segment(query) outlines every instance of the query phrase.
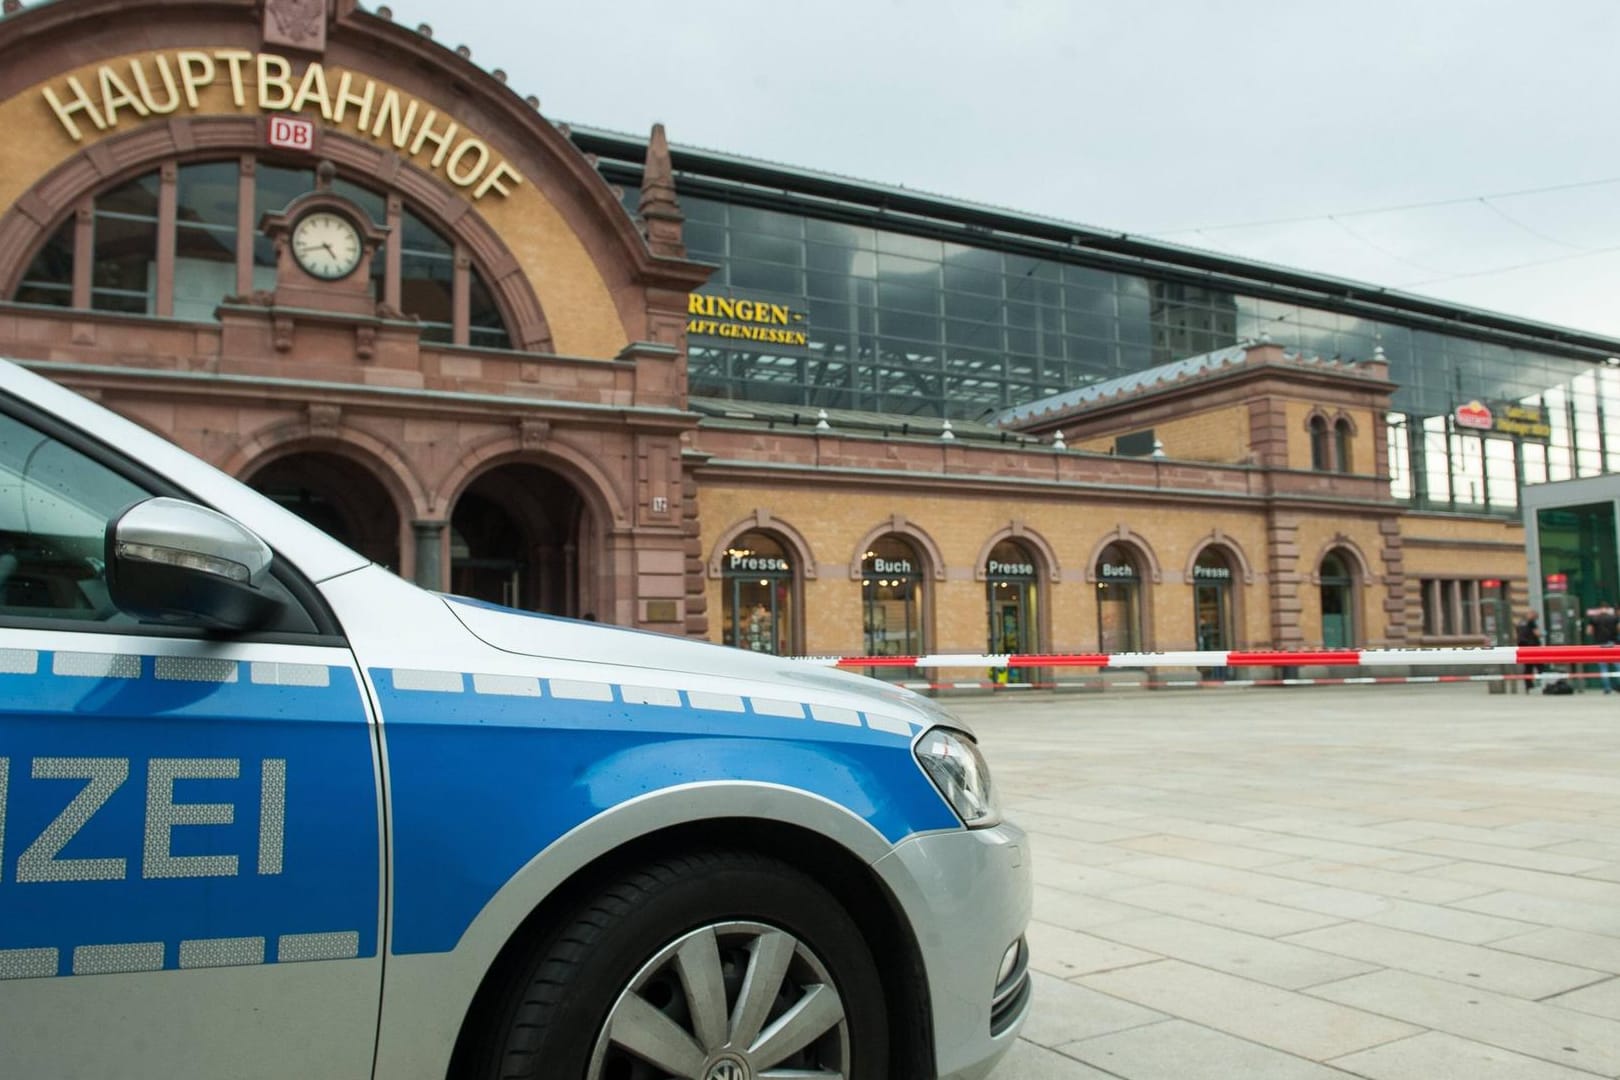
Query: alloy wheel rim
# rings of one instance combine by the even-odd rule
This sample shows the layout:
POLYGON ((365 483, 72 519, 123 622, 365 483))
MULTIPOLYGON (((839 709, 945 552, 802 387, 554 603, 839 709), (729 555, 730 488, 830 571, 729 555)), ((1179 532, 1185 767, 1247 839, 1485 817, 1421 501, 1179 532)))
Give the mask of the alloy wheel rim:
POLYGON ((843 1002, 824 964, 804 942, 785 930, 757 922, 727 920, 690 931, 661 949, 630 980, 603 1021, 586 1076, 588 1080, 766 1080, 776 1077, 848 1080, 850 1069, 849 1032, 843 1002))

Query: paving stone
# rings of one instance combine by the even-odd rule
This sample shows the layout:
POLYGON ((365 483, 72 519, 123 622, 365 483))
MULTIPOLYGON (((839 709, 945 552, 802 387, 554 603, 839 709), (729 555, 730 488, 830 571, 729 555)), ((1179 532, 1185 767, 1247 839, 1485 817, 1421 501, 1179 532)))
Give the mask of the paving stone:
POLYGON ((1469 944, 1491 943, 1526 933, 1533 924, 1460 910, 1450 907, 1397 899, 1352 890, 1321 888, 1269 897, 1270 902, 1469 944))
POLYGON ((1057 858, 1037 858, 1033 860, 1032 876, 1037 884, 1093 896, 1140 887, 1151 883, 1147 879, 1132 876, 1110 869, 1073 863, 1057 858))
POLYGON ((1151 914, 1148 910, 1103 899, 1036 884, 1034 888, 1034 917, 1041 921, 1070 930, 1087 930, 1110 923, 1143 918, 1151 914))
MULTIPOLYGON (((1554 1064, 1441 1032, 1429 1032, 1335 1059, 1330 1064, 1371 1080, 1592 1080, 1592 1073, 1554 1064)), ((1007 1080, 1015 1080, 1018 1074, 1008 1074, 1007 1080)))
POLYGON ((1021 1038, 1003 1059, 993 1075, 995 1080, 1117 1080, 1116 1074, 1105 1073, 1063 1054, 1042 1047, 1021 1038))
MULTIPOLYGON (((1369 866, 1359 866, 1320 860, 1306 860, 1269 867, 1267 873, 1311 883, 1351 889, 1428 903, 1447 904, 1491 891, 1491 886, 1464 881, 1397 872, 1369 866)), ((1440 867, 1423 873, 1440 875, 1448 867, 1440 867)))
MULTIPOLYGON (((1555 838, 1507 829, 1470 827, 1453 823, 1426 819, 1389 822, 1379 827, 1383 830, 1404 833, 1416 838, 1444 839, 1481 844, 1489 846, 1536 850, 1556 851, 1555 845, 1560 842, 1555 838)), ((1578 852, 1562 852, 1566 854, 1583 854, 1578 852)))
POLYGON ((1610 1076, 1620 1072, 1620 1022, 1548 1004, 1532 1002, 1407 972, 1383 971, 1311 989, 1307 993, 1334 1002, 1363 1009, 1561 1065, 1610 1076))
POLYGON ((1030 964, 1036 970, 1063 979, 1161 959, 1157 954, 1149 953, 1085 933, 1035 921, 1030 924, 1027 933, 1031 955, 1030 964))
POLYGON ((1110 845, 1055 836, 1039 833, 1030 833, 1030 843, 1037 859, 1054 858, 1081 865, 1092 866, 1104 866, 1137 860, 1143 857, 1138 853, 1110 845))
POLYGON ((1444 856, 1455 859, 1535 870, 1556 874, 1576 874, 1603 866, 1603 860, 1556 854, 1447 839, 1418 839, 1404 845, 1407 850, 1444 856))
POLYGON ((1611 978, 1604 982, 1547 999, 1544 1003, 1589 1013, 1620 1021, 1620 978, 1611 978))
POLYGON ((1620 973, 1620 936, 1610 936, 1566 929, 1545 928, 1493 942, 1493 948, 1575 965, 1584 966, 1611 973, 1620 973))
POLYGON ((1385 967, 1423 974, 1522 998, 1535 1000, 1588 985, 1606 977, 1600 972, 1385 927, 1350 923, 1290 936, 1285 941, 1385 967))
POLYGON ((1277 836, 1268 841, 1256 841, 1255 845, 1267 850, 1313 860, 1368 866, 1404 873, 1444 865, 1453 860, 1438 856, 1418 854, 1386 847, 1371 846, 1298 836, 1277 836))
POLYGON ((1325 916, 1205 889, 1171 883, 1159 883, 1121 890, 1108 897, 1114 901, 1253 934, 1274 937, 1333 924, 1341 920, 1331 916, 1325 916))
POLYGON ((1286 854, 1174 835, 1159 834, 1118 841, 1115 846, 1135 851, 1227 867, 1247 869, 1290 860, 1286 854))
POLYGON ((1585 879, 1565 873, 1555 873, 1468 861, 1461 861, 1423 872, 1421 876, 1468 883, 1495 891, 1509 891, 1575 901, 1590 904, 1620 906, 1620 884, 1585 879))
POLYGON ((1165 916, 1111 924, 1097 930, 1097 935, 1147 951, 1287 989, 1296 989, 1344 978, 1374 970, 1374 966, 1314 950, 1176 917, 1165 916))
POLYGON ((1511 892, 1497 892, 1476 898, 1459 901, 1455 905, 1467 910, 1550 926, 1620 938, 1620 907, 1511 892))
POLYGON ((1140 878, 1190 885, 1215 891, 1257 899, 1297 889, 1299 884, 1293 880, 1269 876, 1262 872, 1251 871, 1181 858, 1159 857, 1142 855, 1120 869, 1140 878))
POLYGON ((1034 999, 1031 1012, 1021 1031, 1021 1038, 1048 1048, 1056 1047, 1064 1043, 1165 1020, 1164 1014, 1098 991, 1038 972, 1032 974, 1034 999))
POLYGON ((1082 978, 1082 985, 1286 1052, 1319 1061, 1417 1033, 1418 1028, 1365 1011, 1334 1005, 1311 997, 1172 960, 1082 978))
POLYGON ((1174 1020, 1064 1045, 1061 1051, 1129 1080, 1349 1080, 1346 1072, 1195 1024, 1174 1020))

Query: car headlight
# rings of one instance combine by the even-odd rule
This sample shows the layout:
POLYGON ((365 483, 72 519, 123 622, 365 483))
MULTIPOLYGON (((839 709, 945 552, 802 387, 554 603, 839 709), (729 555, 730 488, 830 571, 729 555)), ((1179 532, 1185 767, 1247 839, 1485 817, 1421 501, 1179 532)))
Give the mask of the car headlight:
POLYGON ((972 740, 958 732, 943 728, 934 728, 925 733, 914 746, 917 760, 945 799, 953 808, 966 826, 973 828, 993 826, 1000 822, 1000 811, 995 801, 989 768, 981 752, 972 740))

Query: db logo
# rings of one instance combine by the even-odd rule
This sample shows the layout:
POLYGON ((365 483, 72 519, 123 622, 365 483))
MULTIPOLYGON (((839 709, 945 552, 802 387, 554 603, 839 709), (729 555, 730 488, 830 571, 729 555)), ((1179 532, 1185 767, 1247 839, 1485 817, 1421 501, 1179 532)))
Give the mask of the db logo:
POLYGON ((315 129, 312 121, 295 117, 278 115, 269 117, 268 142, 270 146, 308 151, 313 149, 315 129))

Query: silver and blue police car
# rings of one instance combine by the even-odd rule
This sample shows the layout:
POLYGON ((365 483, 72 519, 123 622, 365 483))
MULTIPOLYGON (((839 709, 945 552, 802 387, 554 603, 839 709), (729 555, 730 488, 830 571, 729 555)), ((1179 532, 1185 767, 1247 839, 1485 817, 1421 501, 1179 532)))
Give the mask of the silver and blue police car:
POLYGON ((505 610, 417 589, 168 442, 20 366, 0 362, 0 1076, 23 1078, 558 1078, 564 1080, 983 1078, 1011 1043, 1028 1009, 1029 861, 1020 831, 1000 820, 989 773, 971 734, 925 698, 859 677, 716 646, 505 610))

